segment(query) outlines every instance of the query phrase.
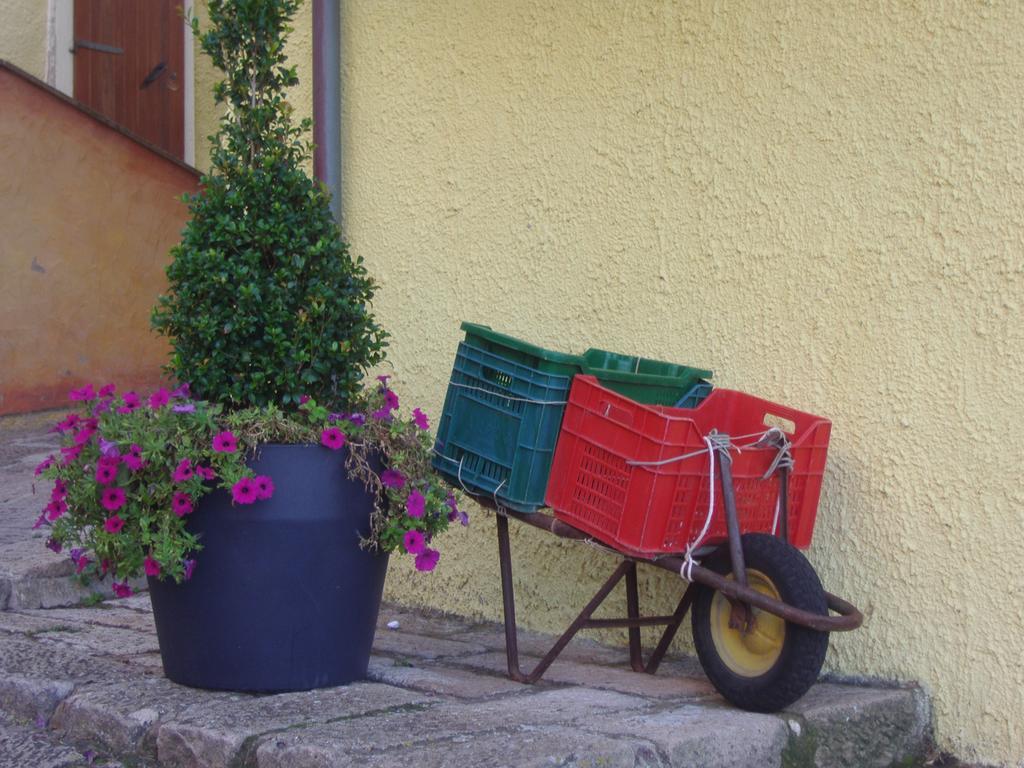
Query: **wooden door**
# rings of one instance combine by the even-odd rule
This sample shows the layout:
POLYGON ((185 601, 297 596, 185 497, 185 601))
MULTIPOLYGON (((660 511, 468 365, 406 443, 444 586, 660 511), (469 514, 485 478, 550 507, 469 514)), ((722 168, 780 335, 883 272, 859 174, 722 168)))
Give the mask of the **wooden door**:
POLYGON ((181 15, 182 0, 74 0, 74 98, 145 140, 180 159, 184 158, 184 21, 181 15))

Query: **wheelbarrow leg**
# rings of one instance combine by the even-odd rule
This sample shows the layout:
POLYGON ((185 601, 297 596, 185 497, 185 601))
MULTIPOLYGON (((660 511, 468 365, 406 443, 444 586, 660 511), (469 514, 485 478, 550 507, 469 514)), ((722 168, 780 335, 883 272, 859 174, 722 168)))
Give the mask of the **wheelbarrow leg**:
MULTIPOLYGON (((640 619, 639 609, 638 584, 636 563, 630 561, 626 576, 627 617, 632 620, 640 619)), ((645 671, 643 662, 640 626, 628 626, 630 661, 632 669, 637 672, 645 671)))
POLYGON ((696 596, 698 586, 694 583, 689 583, 670 621, 667 625, 659 642, 649 659, 643 671, 649 674, 655 674, 662 660, 692 604, 696 596))
MULTIPOLYGON (((728 454, 728 448, 718 448, 715 452, 715 458, 718 463, 722 494, 727 526, 729 550, 733 576, 736 582, 744 587, 748 586, 742 544, 731 471, 731 460, 728 454)), ((729 625, 734 629, 745 629, 749 627, 752 614, 746 603, 731 601, 732 608, 729 625)))

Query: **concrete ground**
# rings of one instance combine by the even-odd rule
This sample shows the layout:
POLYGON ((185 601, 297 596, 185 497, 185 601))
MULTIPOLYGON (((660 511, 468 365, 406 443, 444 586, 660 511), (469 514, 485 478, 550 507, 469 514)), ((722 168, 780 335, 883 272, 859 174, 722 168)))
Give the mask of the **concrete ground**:
MULTIPOLYGON (((928 701, 917 687, 856 686, 823 681, 789 710, 772 716, 745 712, 729 707, 709 684, 692 657, 669 657, 655 676, 629 672, 627 649, 578 640, 571 644, 538 685, 523 686, 507 679, 501 626, 384 605, 367 681, 333 689, 274 695, 233 694, 184 688, 164 678, 147 595, 82 608, 91 592, 71 582, 67 560, 44 549, 43 537, 29 528, 42 504, 32 493, 32 468, 56 443, 45 431, 51 416, 0 419, 0 711, 0 768, 99 765, 258 768, 324 768, 328 766, 691 766, 703 768, 741 766, 920 766, 927 762, 928 701)), ((530 668, 554 639, 525 631, 520 638, 524 668, 530 668)))

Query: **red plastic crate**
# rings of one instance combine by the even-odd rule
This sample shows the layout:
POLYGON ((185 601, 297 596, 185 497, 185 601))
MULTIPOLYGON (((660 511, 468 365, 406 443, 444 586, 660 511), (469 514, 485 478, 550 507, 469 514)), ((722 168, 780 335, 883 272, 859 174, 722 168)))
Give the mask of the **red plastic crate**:
MULTIPOLYGON (((790 440, 794 465, 789 478, 789 536, 795 546, 806 549, 811 543, 831 427, 830 421, 733 390, 715 389, 696 409, 681 409, 643 405, 602 387, 593 376, 575 376, 555 452, 545 499, 558 518, 629 554, 647 556, 684 551, 702 530, 708 509, 709 453, 657 466, 637 466, 628 462, 655 462, 705 449, 704 437, 714 430, 731 436, 735 445, 749 445, 771 426, 780 426, 790 440)), ((771 532, 779 490, 778 473, 762 480, 777 452, 774 448, 732 450, 732 475, 741 532, 771 532)), ((719 477, 716 471, 715 506, 709 531, 702 543, 715 543, 728 539, 719 477)))

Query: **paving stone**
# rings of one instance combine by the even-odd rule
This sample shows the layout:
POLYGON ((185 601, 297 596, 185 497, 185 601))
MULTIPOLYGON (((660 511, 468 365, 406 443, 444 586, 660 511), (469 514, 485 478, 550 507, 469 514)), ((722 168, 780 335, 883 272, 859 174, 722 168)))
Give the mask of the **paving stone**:
POLYGON ((120 680, 125 678, 124 670, 108 659, 91 655, 83 649, 16 635, 0 638, 0 677, 7 675, 18 675, 42 679, 67 679, 75 682, 120 680))
POLYGON ((87 755, 69 746, 54 743, 44 731, 32 725, 21 724, 0 716, 0 768, 78 768, 87 766, 90 758, 94 759, 93 768, 102 765, 106 768, 114 768, 110 764, 95 759, 94 755, 87 755))
MULTIPOLYGON (((93 625, 126 629, 147 633, 155 633, 155 626, 151 613, 127 609, 115 604, 105 603, 99 606, 72 608, 61 608, 21 611, 22 615, 78 625, 93 625)), ((0 628, 2 628, 4 617, 0 616, 0 628)), ((148 603, 148 596, 143 597, 148 603)))
POLYGON ((466 699, 476 699, 498 695, 523 693, 526 686, 503 677, 469 672, 462 670, 439 666, 421 666, 396 664, 392 659, 377 657, 371 659, 368 675, 369 680, 409 689, 466 699))
POLYGON ((685 705, 678 707, 668 707, 654 713, 628 713, 623 717, 597 717, 582 727, 589 732, 615 736, 640 735, 654 744, 667 765, 701 768, 778 768, 782 763, 782 754, 788 743, 789 731, 785 723, 778 717, 747 712, 723 706, 685 705))
POLYGON ((398 631, 376 631, 373 646, 373 652, 379 654, 384 653, 404 657, 413 657, 425 659, 435 659, 447 657, 460 657, 485 652, 485 647, 481 645, 431 637, 397 630, 398 631))
POLYGON ((791 750, 813 759, 816 768, 829 768, 853 765, 883 768, 920 756, 930 718, 923 693, 918 689, 884 689, 832 684, 818 684, 786 712, 803 720, 800 736, 791 750))
POLYGON ((24 677, 16 675, 0 675, 0 712, 23 719, 34 724, 47 724, 59 703, 70 695, 75 687, 72 682, 24 677))
POLYGON ((140 594, 135 594, 127 598, 115 598, 114 600, 104 604, 104 605, 126 610, 138 611, 152 614, 152 605, 148 593, 144 592, 140 594))
MULTIPOLYGON (((609 647, 587 638, 575 637, 558 656, 559 660, 568 660, 586 664, 629 665, 629 648, 625 643, 620 647, 609 647)), ((476 628, 459 637, 461 641, 478 643, 491 650, 505 651, 504 627, 496 624, 476 628)), ((517 644, 521 654, 526 654, 540 658, 547 654, 556 640, 552 636, 520 630, 517 637, 517 644)))
POLYGON ((419 612, 393 604, 385 603, 380 608, 377 625, 378 632, 392 631, 400 631, 413 634, 457 639, 474 628, 474 622, 463 618, 435 611, 427 611, 419 612), (388 629, 387 624, 393 621, 399 621, 399 630, 388 629))
POLYGON ((637 766, 656 765, 654 751, 638 739, 619 740, 555 728, 541 728, 518 731, 508 731, 485 735, 474 734, 437 741, 410 742, 407 746, 380 754, 347 754, 343 743, 318 742, 312 743, 297 740, 274 739, 260 745, 256 753, 258 768, 344 768, 349 765, 370 768, 452 768, 493 768, 497 766, 515 766, 519 768, 549 768, 554 765, 569 768, 633 768, 637 766))
MULTIPOLYGON (((424 745, 439 742, 457 743, 468 739, 475 744, 490 735, 499 734, 508 747, 521 734, 561 725, 567 738, 578 724, 600 714, 642 711, 648 707, 643 700, 613 692, 577 688, 539 692, 529 695, 475 703, 440 702, 425 710, 408 709, 334 722, 299 732, 287 731, 262 739, 256 751, 258 765, 265 766, 371 764, 371 755, 414 747, 417 754, 424 745)), ((491 762, 465 763, 471 765, 519 765, 518 762, 491 762)), ((412 756, 401 757, 407 765, 412 756)), ((452 760, 449 765, 462 765, 452 760)), ((399 762, 384 762, 390 766, 399 762)))
POLYGON ((97 684, 81 687, 59 705, 51 720, 51 727, 71 741, 98 744, 117 755, 128 756, 136 755, 151 760, 156 758, 156 736, 161 722, 173 718, 199 701, 230 701, 231 696, 227 694, 195 690, 176 685, 162 678, 137 678, 124 682, 97 684))
MULTIPOLYGON (((546 671, 542 679, 549 683, 572 684, 617 691, 625 693, 667 699, 688 699, 717 696, 713 686, 704 678, 685 677, 659 673, 655 675, 634 672, 628 668, 613 668, 567 661, 559 657, 546 671)), ((506 673, 507 661, 505 654, 488 653, 460 658, 452 662, 462 666, 498 673, 506 673)), ((535 657, 520 655, 521 669, 527 673, 534 669, 539 660, 535 657)))
POLYGON ((253 737, 273 731, 293 731, 303 733, 306 728, 334 720, 360 719, 370 714, 428 705, 432 700, 422 695, 390 686, 358 683, 347 686, 306 692, 259 696, 231 696, 197 704, 182 711, 170 722, 162 725, 157 736, 157 751, 161 766, 188 768, 219 768, 243 761, 247 756, 239 753, 253 737))

